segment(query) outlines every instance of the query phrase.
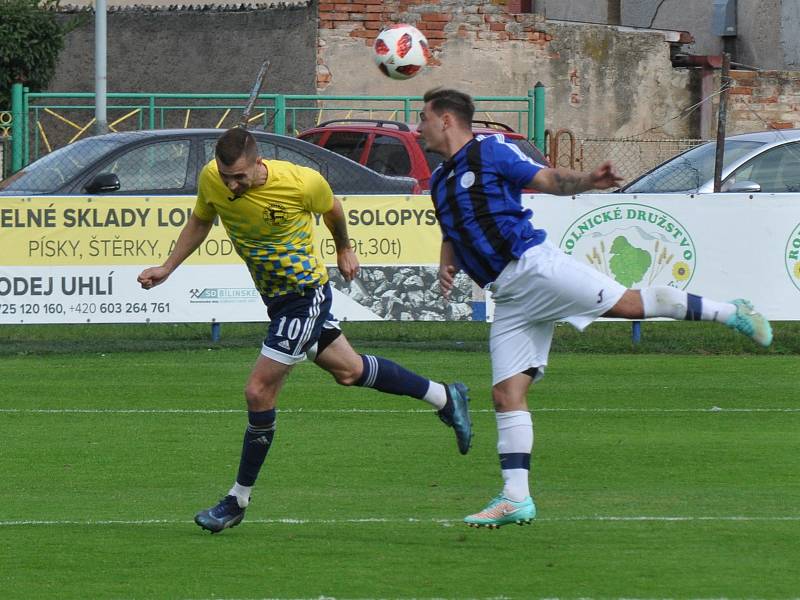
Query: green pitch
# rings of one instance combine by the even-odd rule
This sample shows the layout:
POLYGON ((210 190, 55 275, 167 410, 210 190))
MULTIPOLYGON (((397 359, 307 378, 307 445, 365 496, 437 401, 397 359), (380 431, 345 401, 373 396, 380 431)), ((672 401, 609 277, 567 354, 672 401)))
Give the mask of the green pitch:
POLYGON ((243 525, 213 536, 193 525, 192 516, 225 494, 235 474, 244 423, 242 388, 256 351, 240 349, 5 357, 0 362, 0 425, 2 468, 0 491, 0 598, 364 599, 369 598, 796 598, 800 592, 800 412, 794 356, 553 355, 547 376, 529 395, 536 431, 532 481, 540 517, 529 527, 508 526, 498 531, 469 529, 459 522, 500 490, 494 418, 489 406, 489 357, 483 353, 370 348, 438 380, 460 376, 472 389, 476 438, 469 456, 459 456, 453 436, 421 402, 337 386, 311 364, 297 367, 282 395, 276 438, 243 525))

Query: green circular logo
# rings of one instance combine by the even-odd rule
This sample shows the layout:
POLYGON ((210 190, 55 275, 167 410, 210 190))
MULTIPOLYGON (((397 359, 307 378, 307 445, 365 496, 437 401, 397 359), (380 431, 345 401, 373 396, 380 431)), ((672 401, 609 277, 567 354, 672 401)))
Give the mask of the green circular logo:
POLYGON ((787 242, 785 252, 785 265, 790 278, 795 287, 800 291, 800 223, 794 229, 787 242))
POLYGON ((657 208, 636 203, 621 203, 603 206, 583 215, 571 224, 559 243, 560 248, 578 260, 583 261, 629 288, 638 288, 656 285, 667 285, 681 289, 686 288, 694 275, 696 267, 696 256, 694 243, 685 228, 673 217, 657 208))

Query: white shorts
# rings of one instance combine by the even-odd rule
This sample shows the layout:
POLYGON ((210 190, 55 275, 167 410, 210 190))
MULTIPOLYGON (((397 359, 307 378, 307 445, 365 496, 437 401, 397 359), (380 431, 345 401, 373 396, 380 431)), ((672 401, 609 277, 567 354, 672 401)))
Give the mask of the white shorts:
POLYGON ((495 306, 490 335, 490 347, 494 385, 531 368, 538 368, 535 380, 542 378, 547 363, 555 321, 566 321, 581 331, 592 322, 610 310, 620 299, 627 288, 599 271, 572 258, 547 241, 528 250, 519 259, 508 264, 496 279, 486 288, 492 293, 495 306))

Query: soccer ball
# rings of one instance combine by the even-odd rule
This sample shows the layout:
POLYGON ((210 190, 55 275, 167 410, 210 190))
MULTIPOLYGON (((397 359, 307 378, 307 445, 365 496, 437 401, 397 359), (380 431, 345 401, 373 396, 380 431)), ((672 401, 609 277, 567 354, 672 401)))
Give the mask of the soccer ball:
POLYGON ((415 76, 428 62, 430 58, 430 52, 427 40, 423 34, 413 26, 405 24, 399 24, 383 30, 378 34, 373 47, 373 52, 375 61, 382 73, 390 78, 404 80, 415 76))

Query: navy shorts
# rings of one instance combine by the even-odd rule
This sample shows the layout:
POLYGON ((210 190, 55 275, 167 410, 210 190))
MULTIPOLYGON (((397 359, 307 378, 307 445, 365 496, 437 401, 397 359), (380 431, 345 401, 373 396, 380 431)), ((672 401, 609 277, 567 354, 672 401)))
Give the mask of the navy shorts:
POLYGON ((263 298, 270 318, 270 322, 267 336, 264 340, 261 354, 283 364, 291 365, 300 362, 306 358, 306 352, 313 350, 319 339, 324 327, 339 329, 331 313, 332 295, 330 284, 327 283, 321 287, 309 289, 301 293, 292 293, 272 298, 263 298))

